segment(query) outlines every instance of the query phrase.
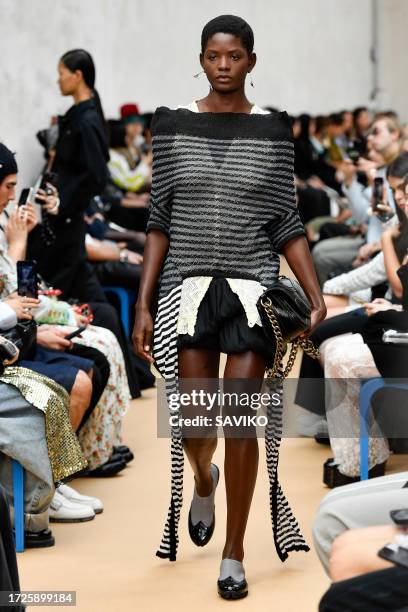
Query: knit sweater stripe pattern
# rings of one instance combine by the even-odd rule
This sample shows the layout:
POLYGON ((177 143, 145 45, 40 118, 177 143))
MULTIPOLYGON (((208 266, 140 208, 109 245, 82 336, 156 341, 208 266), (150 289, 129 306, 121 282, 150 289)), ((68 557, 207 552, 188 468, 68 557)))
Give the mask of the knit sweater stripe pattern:
MULTIPOLYGON (((216 276, 256 280, 269 287, 279 274, 279 251, 288 240, 305 233, 296 208, 293 169, 294 154, 291 127, 286 113, 248 115, 243 113, 195 113, 186 109, 171 110, 165 107, 156 109, 152 124, 153 146, 153 170, 150 213, 147 230, 158 229, 169 237, 170 243, 160 277, 158 307, 155 317, 153 340, 153 353, 156 368, 166 381, 166 393, 177 391, 178 364, 177 345, 177 325, 183 279, 190 276, 216 276)), ((308 550, 278 481, 277 475, 282 413, 275 408, 269 415, 274 427, 267 430, 265 438, 273 531, 278 554, 283 561, 291 550, 308 550)), ((182 502, 184 456, 180 429, 173 428, 171 434, 171 499, 162 541, 156 554, 163 558, 176 559, 178 543, 178 526, 182 502)))

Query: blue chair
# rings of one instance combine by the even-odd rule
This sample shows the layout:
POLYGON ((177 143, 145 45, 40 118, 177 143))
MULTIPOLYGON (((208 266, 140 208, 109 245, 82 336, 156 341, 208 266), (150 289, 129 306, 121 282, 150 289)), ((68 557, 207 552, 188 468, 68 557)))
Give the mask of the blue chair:
POLYGON ((386 383, 383 378, 376 377, 363 382, 360 391, 360 480, 364 480, 368 479, 369 465, 369 420, 371 408, 371 398, 380 388, 398 388, 408 390, 408 384, 386 383))
POLYGON ((105 293, 111 293, 115 294, 118 298, 120 303, 120 314, 122 323, 127 337, 131 336, 130 335, 130 323, 129 316, 131 301, 133 297, 134 292, 130 290, 121 287, 107 286, 102 288, 105 293))
POLYGON ((12 459, 13 497, 14 495, 14 518, 15 536, 16 552, 24 552, 24 469, 18 461, 12 459))

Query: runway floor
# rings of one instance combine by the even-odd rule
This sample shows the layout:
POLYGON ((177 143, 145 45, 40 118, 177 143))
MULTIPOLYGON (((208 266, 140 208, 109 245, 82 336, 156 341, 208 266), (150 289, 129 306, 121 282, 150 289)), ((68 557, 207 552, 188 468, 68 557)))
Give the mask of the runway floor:
MULTIPOLYGON (((80 524, 51 525, 57 542, 54 548, 30 550, 18 555, 22 590, 76 590, 78 612, 121 612, 146 611, 169 612, 223 610, 230 605, 244 612, 314 612, 328 583, 314 551, 294 554, 283 564, 277 559, 273 542, 269 514, 267 477, 262 439, 260 442, 260 459, 258 479, 247 530, 245 552, 245 566, 250 592, 246 599, 236 602, 224 602, 215 591, 223 542, 226 511, 223 474, 216 498, 216 512, 217 522, 213 538, 206 548, 199 549, 190 541, 187 528, 187 516, 193 488, 192 472, 186 461, 184 502, 180 528, 180 544, 177 562, 173 563, 157 558, 155 552, 160 540, 169 500, 169 440, 156 437, 156 390, 152 389, 144 393, 144 398, 133 402, 124 422, 124 441, 135 451, 135 460, 119 475, 111 479, 77 479, 72 483, 79 491, 100 497, 105 505, 104 512, 92 521, 80 524)), ((311 525, 319 502, 327 490, 322 483, 322 464, 331 451, 309 439, 292 438, 283 440, 280 462, 280 479, 305 535, 311 547, 311 525)), ((221 439, 216 452, 215 462, 222 466, 224 446, 221 439)), ((396 471, 404 456, 395 456, 390 463, 391 470, 396 471)))

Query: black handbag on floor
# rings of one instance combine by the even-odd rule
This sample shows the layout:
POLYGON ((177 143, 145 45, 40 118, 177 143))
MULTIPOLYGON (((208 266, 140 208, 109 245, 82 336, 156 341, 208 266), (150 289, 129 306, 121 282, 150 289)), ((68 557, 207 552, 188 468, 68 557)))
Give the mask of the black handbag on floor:
POLYGON ((298 336, 309 328, 311 319, 311 306, 303 290, 297 281, 284 276, 279 276, 276 282, 262 294, 258 300, 257 305, 264 331, 267 336, 272 342, 276 342, 276 349, 273 367, 268 369, 267 374, 268 378, 286 378, 293 366, 298 348, 302 349, 313 358, 319 358, 319 352, 310 340, 298 336), (287 364, 284 370, 282 364, 288 343, 292 343, 291 349, 287 364))

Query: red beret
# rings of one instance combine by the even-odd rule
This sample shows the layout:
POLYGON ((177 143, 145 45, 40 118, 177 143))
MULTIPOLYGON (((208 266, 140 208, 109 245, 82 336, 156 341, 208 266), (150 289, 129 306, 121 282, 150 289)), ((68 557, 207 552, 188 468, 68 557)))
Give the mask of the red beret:
POLYGON ((137 105, 133 103, 128 103, 130 104, 125 104, 120 107, 120 114, 122 119, 124 119, 129 116, 136 115, 140 115, 140 111, 138 105, 137 105))

